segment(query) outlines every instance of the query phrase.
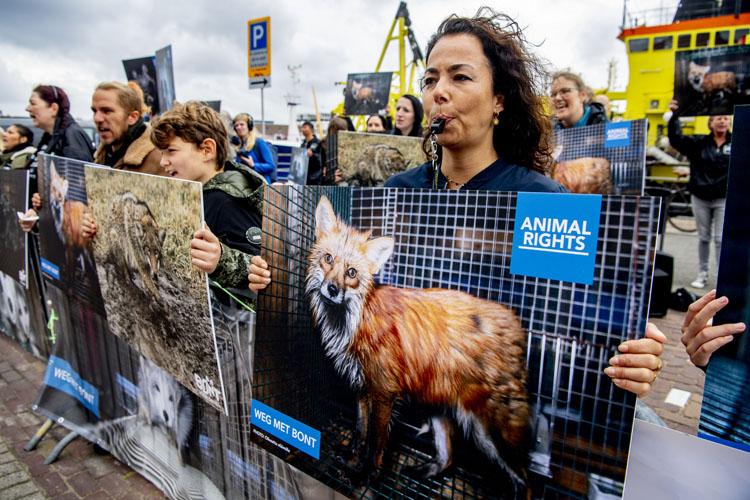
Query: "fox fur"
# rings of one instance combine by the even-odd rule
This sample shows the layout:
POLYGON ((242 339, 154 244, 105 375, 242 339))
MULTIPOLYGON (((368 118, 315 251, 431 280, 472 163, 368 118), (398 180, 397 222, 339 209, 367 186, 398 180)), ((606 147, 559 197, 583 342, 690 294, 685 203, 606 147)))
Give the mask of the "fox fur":
POLYGON ((132 280, 134 275, 139 276, 147 293, 157 300, 161 298, 157 285, 161 259, 161 253, 166 234, 165 230, 160 228, 147 204, 139 199, 131 192, 125 192, 114 197, 111 201, 110 224, 110 238, 111 245, 105 261, 113 265, 118 272, 125 275, 132 280))
POLYGON ((85 260, 91 258, 91 243, 82 234, 81 222, 85 214, 91 211, 85 203, 67 199, 69 185, 67 179, 58 173, 53 162, 50 167, 50 207, 57 235, 65 245, 66 261, 69 265, 74 265, 75 260, 80 260, 80 269, 85 270, 85 260))
POLYGON ((359 455, 361 446, 369 444, 369 464, 376 472, 381 468, 387 441, 392 410, 395 400, 402 398, 446 409, 446 414, 433 417, 431 425, 435 435, 437 458, 424 469, 427 476, 437 475, 452 463, 451 450, 452 425, 456 420, 466 436, 473 439, 484 454, 507 472, 516 484, 523 484, 523 466, 509 467, 499 453, 503 448, 517 458, 523 457, 529 417, 525 362, 526 334, 514 312, 505 306, 457 291, 441 289, 404 289, 375 284, 373 277, 391 256, 395 241, 389 237, 370 238, 370 234, 349 227, 336 217, 329 199, 322 197, 316 209, 316 240, 309 257, 306 287, 314 321, 320 331, 324 349, 338 371, 358 393, 358 438, 355 442, 355 453, 359 455))
POLYGON ((551 177, 572 192, 582 194, 607 194, 611 193, 613 188, 612 184, 610 163, 606 158, 594 157, 585 157, 572 160, 555 163, 552 169, 551 177))

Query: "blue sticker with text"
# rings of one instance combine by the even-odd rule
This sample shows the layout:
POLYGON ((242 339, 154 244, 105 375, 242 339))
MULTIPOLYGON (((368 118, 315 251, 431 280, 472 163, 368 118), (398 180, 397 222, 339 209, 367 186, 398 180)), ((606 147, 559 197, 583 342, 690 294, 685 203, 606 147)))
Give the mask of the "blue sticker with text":
POLYGON ((41 268, 42 272, 55 279, 60 280, 60 274, 59 267, 51 262, 42 257, 40 258, 41 262, 41 268))
POLYGON ((518 193, 511 259, 510 273, 533 277, 564 281, 590 285, 593 281, 598 239, 598 233, 602 199, 602 195, 559 194, 543 193, 518 193))
POLYGON ((605 134, 604 147, 606 148, 623 147, 629 147, 631 142, 631 121, 624 121, 622 122, 617 122, 607 123, 605 129, 605 134))
POLYGON ((251 424, 256 427, 319 460, 320 450, 320 432, 258 401, 254 399, 251 402, 251 424))
POLYGON ((80 378, 77 372, 74 371, 68 362, 55 356, 50 356, 44 380, 45 384, 61 391, 75 398, 80 402, 90 411, 99 417, 99 391, 88 382, 80 378))

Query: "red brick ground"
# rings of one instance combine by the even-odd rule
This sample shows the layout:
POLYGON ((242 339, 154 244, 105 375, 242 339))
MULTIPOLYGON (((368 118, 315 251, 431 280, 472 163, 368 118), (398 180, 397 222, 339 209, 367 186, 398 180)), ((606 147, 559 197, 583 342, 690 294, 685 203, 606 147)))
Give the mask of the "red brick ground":
POLYGON ((0 421, 0 498, 5 499, 27 498, 32 499, 52 498, 57 499, 149 499, 164 498, 163 494, 142 477, 109 455, 96 455, 89 441, 79 438, 66 447, 56 462, 48 466, 43 464, 44 459, 54 447, 69 431, 59 426, 54 426, 33 452, 27 452, 22 449, 43 422, 43 418, 33 413, 31 408, 40 388, 46 364, 25 352, 16 342, 0 335, 0 421))

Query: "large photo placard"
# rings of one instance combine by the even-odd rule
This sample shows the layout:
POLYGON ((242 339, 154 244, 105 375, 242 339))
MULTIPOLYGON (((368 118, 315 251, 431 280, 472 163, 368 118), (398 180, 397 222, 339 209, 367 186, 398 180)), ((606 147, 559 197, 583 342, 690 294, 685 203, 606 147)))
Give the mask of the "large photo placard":
POLYGON ((646 167, 647 119, 640 120, 613 122, 559 130, 555 131, 554 162, 551 169, 551 176, 573 193, 632 195, 642 195, 645 183, 646 167))
POLYGON ((92 215, 98 227, 93 247, 109 327, 112 332, 221 412, 226 408, 211 315, 207 276, 191 265, 189 249, 192 236, 202 225, 202 189, 199 183, 91 166, 86 166, 85 175, 92 215))
POLYGON ((393 73, 389 72, 379 72, 377 73, 361 73, 349 74, 347 77, 347 84, 345 90, 344 107, 346 115, 365 115, 376 114, 386 109, 388 105, 388 101, 393 73))
POLYGON ((719 115, 732 115, 735 106, 750 103, 750 45, 738 45, 701 49, 689 51, 676 51, 675 59, 674 96, 679 103, 681 116, 719 115))
POLYGON ((27 234, 21 228, 18 221, 17 212, 25 213, 27 208, 29 176, 29 170, 0 170, 0 235, 3 235, 0 239, 0 272, 12 277, 25 287, 27 283, 28 270, 27 259, 27 234))
POLYGON ((67 292, 80 299, 102 315, 104 311, 91 242, 83 236, 81 225, 84 216, 91 213, 87 199, 84 172, 84 163, 76 160, 48 155, 40 155, 39 164, 39 192, 42 199, 42 208, 39 214, 39 234, 41 270, 45 277, 67 292))
MULTIPOLYGON (((622 486, 635 398, 614 386, 602 372, 621 340, 640 336, 645 330, 660 201, 650 198, 599 196, 595 212, 565 224, 571 235, 554 243, 578 245, 577 233, 595 235, 569 257, 594 251, 590 278, 575 276, 569 282, 514 273, 514 232, 521 230, 515 193, 460 192, 386 189, 284 187, 267 187, 264 205, 264 247, 273 282, 259 296, 251 417, 255 442, 345 495, 504 497, 586 495, 593 481, 622 486)), ((539 221, 528 245, 546 245, 539 221)))
POLYGON ((337 150, 338 168, 342 175, 343 180, 350 186, 372 187, 377 186, 382 186, 387 179, 396 174, 420 165, 426 161, 421 138, 383 134, 373 134, 342 131, 338 132, 337 150))
MULTIPOLYGON (((733 138, 717 285, 717 297, 726 296, 730 301, 716 316, 714 325, 743 323, 750 326, 750 217, 750 200, 747 195, 747 187, 750 183, 750 106, 739 106, 735 111, 733 138)), ((713 354, 708 364, 699 427, 699 435, 750 452, 750 343, 750 334, 746 331, 737 335, 726 345, 713 354)))

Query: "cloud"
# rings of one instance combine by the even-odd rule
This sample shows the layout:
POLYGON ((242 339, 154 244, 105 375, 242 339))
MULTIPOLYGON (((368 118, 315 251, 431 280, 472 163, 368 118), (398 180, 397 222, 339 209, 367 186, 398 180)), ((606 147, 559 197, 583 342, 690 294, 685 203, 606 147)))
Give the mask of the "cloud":
MULTIPOLYGON (((272 86, 265 91, 266 116, 280 124, 289 121, 285 95, 293 92, 303 99, 296 112, 313 112, 312 89, 314 85, 322 112, 330 110, 342 100, 341 88, 334 83, 345 80, 348 73, 373 71, 399 3, 334 0, 300 3, 287 0, 228 1, 188 0, 180 3, 139 0, 128 2, 84 0, 53 2, 10 0, 4 3, 0 24, 0 81, 3 85, 0 107, 5 113, 22 114, 30 89, 37 83, 55 83, 69 91, 75 116, 89 119, 90 94, 99 81, 125 78, 121 60, 150 55, 167 44, 172 44, 177 99, 221 99, 224 107, 232 112, 247 111, 260 118, 260 92, 248 90, 246 60, 246 20, 269 15, 272 20, 272 86), (287 66, 300 64, 301 85, 294 89, 287 66)), ((525 28, 528 41, 540 45, 535 51, 557 67, 570 67, 581 73, 591 86, 606 85, 607 63, 613 57, 620 59, 619 82, 622 87, 627 81, 624 46, 617 40, 622 6, 610 0, 572 0, 565 2, 530 0, 512 5, 510 13, 525 28)), ((447 0, 412 0, 408 4, 413 29, 422 49, 443 18, 452 13, 471 16, 483 2, 454 3, 447 0)), ((396 43, 391 45, 382 70, 397 69, 396 43)))

